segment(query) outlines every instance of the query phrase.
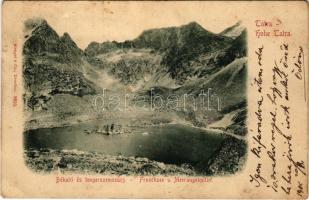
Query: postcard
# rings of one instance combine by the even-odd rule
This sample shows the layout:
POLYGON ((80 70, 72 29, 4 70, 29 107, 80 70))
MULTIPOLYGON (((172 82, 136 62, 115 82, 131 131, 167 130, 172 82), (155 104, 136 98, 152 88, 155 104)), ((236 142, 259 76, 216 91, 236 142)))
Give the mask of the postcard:
POLYGON ((4 1, 2 5, 2 80, 1 173, 1 193, 3 197, 32 198, 234 198, 304 199, 308 197, 307 171, 308 110, 308 3, 304 1, 4 1))

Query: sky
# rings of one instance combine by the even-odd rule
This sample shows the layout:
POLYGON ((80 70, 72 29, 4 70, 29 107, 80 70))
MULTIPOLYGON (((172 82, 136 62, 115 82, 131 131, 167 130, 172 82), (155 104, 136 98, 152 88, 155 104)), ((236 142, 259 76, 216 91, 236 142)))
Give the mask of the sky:
POLYGON ((130 40, 135 38, 145 30, 154 28, 158 28, 174 26, 179 26, 194 21, 198 23, 210 32, 218 33, 226 28, 235 24, 240 20, 237 15, 235 10, 226 6, 222 7, 221 3, 212 4, 211 2, 194 2, 196 3, 185 2, 157 2, 79 2, 67 4, 66 2, 54 2, 51 4, 46 3, 42 5, 35 3, 26 8, 28 12, 24 13, 23 19, 29 16, 33 16, 45 18, 52 28, 61 36, 66 31, 77 44, 82 49, 86 48, 89 43, 93 41, 99 42, 110 41, 114 40, 119 41, 130 40), (42 9, 43 6, 49 9, 42 9), (225 12, 224 16, 221 12, 225 12))

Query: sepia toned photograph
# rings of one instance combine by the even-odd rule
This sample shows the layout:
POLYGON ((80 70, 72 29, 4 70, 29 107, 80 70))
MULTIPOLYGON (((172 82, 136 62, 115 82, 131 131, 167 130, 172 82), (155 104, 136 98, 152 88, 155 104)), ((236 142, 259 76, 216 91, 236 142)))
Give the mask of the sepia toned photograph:
POLYGON ((189 199, 308 199, 308 62, 308 3, 304 1, 4 1, 2 5, 1 96, 1 150, 0 184, 1 196, 5 198, 48 198, 189 199))
POLYGON ((246 160, 247 147, 246 138, 247 131, 246 124, 247 105, 246 99, 247 55, 246 29, 240 21, 216 34, 194 21, 180 26, 166 27, 144 30, 132 40, 116 41, 90 42, 85 49, 80 49, 67 32, 60 36, 43 18, 31 18, 24 22, 23 66, 25 127, 24 138, 25 162, 27 166, 37 172, 49 173, 58 169, 62 172, 111 174, 122 175, 163 175, 216 176, 236 173, 241 170, 246 160))

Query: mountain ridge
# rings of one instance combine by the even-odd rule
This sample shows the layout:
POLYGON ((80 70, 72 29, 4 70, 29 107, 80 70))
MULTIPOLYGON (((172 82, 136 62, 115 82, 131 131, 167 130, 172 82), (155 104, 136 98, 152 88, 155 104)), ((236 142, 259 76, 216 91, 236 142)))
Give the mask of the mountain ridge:
MULTIPOLYGON (((119 134, 135 133, 149 126, 159 126, 171 123, 184 125, 194 129, 198 127, 210 129, 224 137, 219 149, 209 157, 203 159, 194 166, 203 174, 211 175, 216 174, 230 174, 240 170, 247 150, 245 136, 247 132, 246 126, 247 108, 246 91, 247 69, 247 35, 245 29, 239 28, 240 24, 230 27, 219 34, 211 33, 195 22, 178 27, 170 27, 143 31, 136 39, 122 42, 91 42, 85 50, 80 49, 67 32, 60 36, 49 26, 46 20, 38 19, 31 19, 25 22, 25 40, 23 48, 23 63, 25 130, 68 126, 85 123, 84 134, 106 134, 101 127, 107 127, 107 134, 114 134, 114 127, 119 127, 119 134), (158 97, 160 105, 154 108, 154 96, 158 97), (204 96, 211 90, 203 100, 197 98, 204 96), (124 98, 124 109, 120 108, 124 98), (170 107, 174 102, 177 106, 170 107), (208 102, 203 101, 208 98, 208 102), (109 107, 111 104, 118 103, 109 107)), ((149 163, 144 170, 149 174, 149 163)), ((123 170, 123 162, 119 162, 119 167, 123 170)), ((104 172, 105 168, 100 168, 99 173, 104 172)), ((61 158, 60 163, 68 162, 61 158)), ((67 164, 61 164, 65 169, 67 164)), ((106 163, 106 159, 99 162, 106 163)), ((76 156, 79 161, 81 156, 76 156)))
POLYGON ((123 42, 112 41, 108 41, 100 43, 96 42, 91 42, 85 49, 85 53, 90 54, 93 56, 102 53, 108 52, 110 46, 111 51, 117 48, 152 48, 156 50, 165 50, 176 44, 180 44, 188 41, 182 41, 184 40, 188 40, 188 35, 197 34, 199 39, 204 39, 208 38, 213 39, 230 40, 230 38, 217 34, 211 32, 205 29, 200 25, 196 22, 190 22, 190 23, 177 27, 176 26, 159 28, 149 29, 144 31, 133 40, 127 40, 123 42), (93 53, 95 48, 97 52, 93 53))
MULTIPOLYGON (((190 22, 190 23, 177 27, 171 27, 151 29, 143 31, 138 37, 132 40, 127 40, 123 42, 115 42, 117 41, 99 43, 97 42, 91 42, 85 50, 85 54, 93 58, 98 58, 98 56, 109 53, 119 51, 126 51, 131 50, 140 51, 143 49, 150 49, 154 52, 157 52, 163 56, 160 64, 169 74, 171 78, 176 80, 177 84, 183 84, 187 81, 189 76, 191 77, 198 76, 202 76, 213 71, 218 71, 214 68, 219 68, 231 62, 238 55, 232 55, 236 53, 228 49, 229 47, 234 45, 234 38, 227 37, 220 34, 215 34, 208 31, 196 22, 190 22), (203 70, 203 73, 197 72, 192 73, 189 71, 195 71, 195 68, 190 67, 190 65, 202 65, 212 66, 213 70, 203 70), (201 60, 199 56, 209 54, 213 54, 216 56, 210 59, 206 58, 201 60)), ((231 26, 229 30, 234 29, 231 26)), ((237 47, 233 49, 234 51, 237 47)))
MULTIPOLYGON (((231 38, 217 34, 211 33, 195 22, 191 22, 182 26, 153 29, 144 31, 134 40, 121 43, 115 41, 102 43, 92 42, 93 49, 89 48, 84 51, 77 46, 67 32, 60 36, 44 21, 28 23, 29 30, 24 46, 25 61, 24 66, 24 79, 29 90, 28 98, 33 98, 31 108, 41 99, 47 99, 58 94, 66 94, 76 96, 93 95, 107 86, 115 85, 110 90, 115 92, 124 91, 136 92, 149 89, 157 86, 168 89, 162 91, 176 93, 193 91, 196 95, 203 89, 202 85, 219 86, 221 81, 216 78, 216 84, 206 83, 236 60, 241 60, 240 64, 247 65, 242 59, 247 56, 246 43, 246 33, 245 29, 236 38, 231 38), (53 76, 60 77, 57 81, 53 76), (35 77, 45 77, 40 79, 35 77)), ((229 94, 236 104, 243 101, 244 97, 238 98, 236 94, 229 94)), ((233 26, 226 29, 223 34, 238 28, 240 22, 233 26)), ((222 86, 233 89, 233 83, 238 82, 233 79, 228 79, 229 86, 222 86)), ((235 76, 230 71, 217 77, 235 76)), ((220 95, 224 96, 227 90, 221 90, 220 95)), ((221 117, 223 113, 218 113, 217 119, 221 117)), ((238 78, 244 80, 244 74, 238 78)), ((246 91, 240 89, 241 95, 246 91)), ((230 102, 226 107, 233 106, 230 102)), ((195 119, 195 121, 201 121, 202 119, 195 119)), ((198 115, 205 115, 197 112, 198 115)))

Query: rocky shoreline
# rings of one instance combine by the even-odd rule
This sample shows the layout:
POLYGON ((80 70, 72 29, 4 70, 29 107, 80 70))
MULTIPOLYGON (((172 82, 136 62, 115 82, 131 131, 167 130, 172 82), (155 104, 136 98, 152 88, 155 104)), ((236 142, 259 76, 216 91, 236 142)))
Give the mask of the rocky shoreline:
POLYGON ((127 157, 119 155, 117 156, 106 155, 94 152, 85 152, 74 150, 70 151, 66 150, 61 150, 41 149, 39 150, 25 150, 24 152, 25 162, 27 166, 35 172, 44 173, 50 173, 54 171, 59 171, 62 173, 84 173, 89 174, 120 175, 185 175, 194 176, 196 174, 191 166, 186 164, 179 166, 153 161, 146 158, 132 157, 127 157))
POLYGON ((197 164, 196 169, 201 172, 208 175, 221 175, 219 176, 225 175, 234 174, 242 170, 244 166, 247 155, 247 142, 244 140, 238 139, 232 136, 228 135, 224 141, 222 143, 220 148, 208 159, 197 164))

